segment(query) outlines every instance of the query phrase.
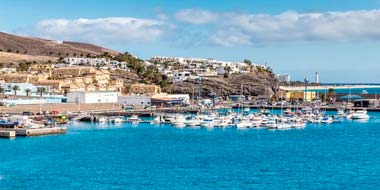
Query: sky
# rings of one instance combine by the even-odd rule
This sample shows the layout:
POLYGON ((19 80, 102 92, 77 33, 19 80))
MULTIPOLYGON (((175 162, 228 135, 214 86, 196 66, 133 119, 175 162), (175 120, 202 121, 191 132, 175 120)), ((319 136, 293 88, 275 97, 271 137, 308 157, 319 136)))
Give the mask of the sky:
POLYGON ((233 0, 189 0, 185 1, 167 0, 157 0, 153 1, 143 0, 61 0, 57 1, 41 0, 0 0, 0 31, 21 35, 39 37, 58 40, 78 41, 92 43, 123 52, 127 51, 146 60, 152 56, 173 56, 210 58, 229 61, 241 61, 247 58, 258 64, 267 64, 278 74, 290 74, 293 80, 302 80, 306 77, 312 80, 315 72, 319 73, 321 82, 380 83, 379 73, 380 67, 380 0, 233 0))

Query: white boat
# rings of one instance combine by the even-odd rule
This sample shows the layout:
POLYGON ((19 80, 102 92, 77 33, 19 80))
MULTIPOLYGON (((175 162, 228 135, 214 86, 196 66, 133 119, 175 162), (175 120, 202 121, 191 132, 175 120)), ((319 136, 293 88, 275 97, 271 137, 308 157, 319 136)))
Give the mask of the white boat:
POLYGON ((366 110, 359 110, 355 111, 352 115, 351 119, 356 120, 364 120, 369 119, 369 115, 368 115, 366 110))
POLYGON ((242 128, 250 128, 252 125, 250 121, 248 120, 241 120, 240 122, 236 124, 236 127, 241 129, 242 128))
POLYGON ((153 125, 154 124, 160 124, 164 121, 160 119, 162 118, 159 116, 156 117, 149 123, 153 125))
POLYGON ((269 119, 266 124, 266 127, 269 129, 276 129, 277 127, 277 123, 275 119, 269 119))
POLYGON ((122 119, 118 117, 114 118, 111 120, 112 123, 119 124, 123 122, 123 119, 122 119))
POLYGON ((277 124, 277 129, 287 129, 291 128, 291 125, 287 123, 283 122, 281 122, 277 124))
POLYGON ((256 117, 253 117, 252 122, 253 126, 256 127, 260 127, 262 122, 262 118, 258 116, 254 116, 256 117))
POLYGON ((184 122, 186 126, 195 127, 200 127, 201 123, 199 119, 194 117, 192 118, 188 119, 190 120, 185 120, 184 122))
POLYGON ((333 123, 333 118, 329 116, 325 117, 323 117, 321 121, 321 123, 328 124, 333 123))
POLYGON ((305 128, 306 126, 307 125, 303 122, 297 122, 299 121, 293 123, 292 122, 291 127, 300 129, 301 128, 305 128))
POLYGON ((230 124, 228 120, 222 119, 220 120, 216 120, 214 123, 214 127, 218 127, 225 128, 230 126, 230 124))
POLYGON ((176 127, 179 128, 183 128, 187 125, 185 124, 186 120, 185 117, 182 115, 177 115, 172 121, 171 123, 176 127))
POLYGON ((108 119, 104 117, 101 117, 97 119, 98 123, 104 123, 108 122, 108 119))
POLYGON ((345 117, 346 115, 343 109, 338 109, 337 114, 339 117, 345 117))
POLYGON ((200 122, 200 125, 203 127, 207 127, 209 128, 214 127, 215 122, 214 117, 207 116, 205 117, 204 117, 203 121, 200 122))
POLYGON ((186 124, 182 122, 177 122, 173 125, 178 128, 182 128, 186 127, 186 124))
POLYGON ((127 122, 135 123, 139 123, 141 121, 138 116, 139 115, 132 115, 131 117, 127 119, 127 122))
POLYGON ((354 113, 354 111, 350 109, 350 110, 347 111, 346 118, 348 119, 352 119, 352 117, 354 113))
POLYGON ((260 127, 266 127, 266 126, 268 122, 268 120, 266 116, 262 117, 261 120, 260 127))

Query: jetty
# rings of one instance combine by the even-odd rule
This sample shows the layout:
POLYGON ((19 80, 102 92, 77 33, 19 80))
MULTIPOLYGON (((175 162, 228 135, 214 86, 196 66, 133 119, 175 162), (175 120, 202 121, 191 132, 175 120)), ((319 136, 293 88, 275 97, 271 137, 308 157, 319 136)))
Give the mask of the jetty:
POLYGON ((0 138, 12 138, 16 137, 16 132, 14 131, 0 130, 0 138))
POLYGON ((61 134, 65 134, 67 129, 65 126, 61 126, 63 127, 53 127, 35 128, 36 129, 30 128, 0 128, 0 137, 7 138, 12 138, 18 136, 35 136, 48 135, 61 134))

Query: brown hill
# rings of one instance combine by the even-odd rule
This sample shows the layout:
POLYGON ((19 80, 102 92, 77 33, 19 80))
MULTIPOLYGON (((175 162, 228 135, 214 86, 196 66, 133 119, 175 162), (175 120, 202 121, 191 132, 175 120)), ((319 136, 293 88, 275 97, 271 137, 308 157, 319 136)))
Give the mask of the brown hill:
POLYGON ((31 62, 40 62, 45 63, 49 61, 50 61, 54 62, 58 60, 58 57, 42 56, 37 56, 21 54, 11 53, 4 52, 0 52, 0 64, 3 63, 12 63, 31 62))
POLYGON ((116 55, 120 53, 113 50, 90 44, 86 43, 73 42, 63 41, 58 41, 50 40, 28 37, 24 37, 6 33, 0 32, 0 51, 5 52, 11 53, 24 54, 38 56, 51 56, 55 57, 66 56, 77 56, 98 55, 107 52, 112 55, 116 55))

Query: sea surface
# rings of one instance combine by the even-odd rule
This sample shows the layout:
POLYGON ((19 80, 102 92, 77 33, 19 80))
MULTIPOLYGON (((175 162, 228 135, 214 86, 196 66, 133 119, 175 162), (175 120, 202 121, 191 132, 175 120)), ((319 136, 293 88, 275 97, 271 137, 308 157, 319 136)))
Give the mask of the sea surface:
POLYGON ((68 132, 64 135, 6 139, 0 139, 0 190, 29 189, 134 189, 177 189, 203 189, 207 190, 222 189, 350 189, 380 189, 380 113, 370 113, 372 118, 369 122, 345 121, 340 124, 317 124, 309 125, 304 129, 279 130, 255 129, 239 130, 235 128, 221 129, 190 128, 178 129, 169 125, 129 124, 114 125, 110 124, 103 125, 87 123, 75 123, 69 126, 68 132))

